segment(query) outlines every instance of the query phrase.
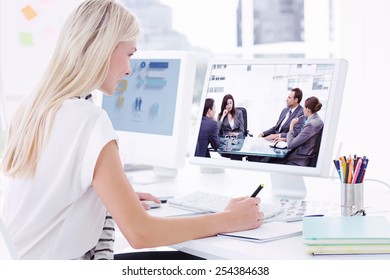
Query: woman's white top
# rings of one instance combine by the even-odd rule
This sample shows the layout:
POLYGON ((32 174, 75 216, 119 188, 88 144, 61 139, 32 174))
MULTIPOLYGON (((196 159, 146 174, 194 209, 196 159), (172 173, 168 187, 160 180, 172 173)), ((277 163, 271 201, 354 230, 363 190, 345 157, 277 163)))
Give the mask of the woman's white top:
POLYGON ((231 129, 234 129, 234 118, 230 119, 229 118, 229 122, 231 129))
POLYGON ((3 212, 6 225, 19 254, 22 259, 74 259, 79 258, 96 245, 102 232, 106 210, 92 186, 93 173, 100 152, 107 143, 117 138, 111 122, 106 112, 89 101, 82 99, 72 99, 64 102, 57 113, 47 142, 39 159, 34 177, 30 179, 10 179, 6 187, 3 212))

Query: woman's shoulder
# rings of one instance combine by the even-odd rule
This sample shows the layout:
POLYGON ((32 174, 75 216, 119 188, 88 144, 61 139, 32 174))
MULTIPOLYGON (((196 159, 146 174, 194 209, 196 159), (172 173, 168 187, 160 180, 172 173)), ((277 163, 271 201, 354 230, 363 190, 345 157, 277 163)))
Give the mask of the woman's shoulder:
POLYGON ((101 122, 105 123, 110 122, 109 117, 105 111, 90 101, 84 100, 71 99, 65 101, 60 108, 57 113, 55 119, 55 124, 63 127, 67 127, 71 126, 76 127, 93 127, 97 122, 101 122))
POLYGON ((241 110, 236 108, 235 112, 235 116, 233 117, 238 118, 243 118, 243 114, 241 110))
POLYGON ((72 116, 85 118, 86 117, 93 118, 97 118, 106 111, 103 110, 103 109, 97 106, 93 103, 87 100, 73 99, 69 99, 64 102, 60 109, 62 113, 67 114, 72 116))
POLYGON ((107 113, 101 108, 89 101, 83 100, 67 100, 62 105, 55 116, 52 128, 52 134, 68 137, 74 137, 74 135, 87 135, 95 131, 114 131, 111 121, 107 113))
POLYGON ((320 128, 323 126, 323 122, 321 118, 317 115, 313 115, 305 125, 304 127, 313 129, 320 128))
POLYGON ((314 113, 312 119, 313 122, 316 123, 323 124, 323 122, 321 118, 318 113, 314 113))

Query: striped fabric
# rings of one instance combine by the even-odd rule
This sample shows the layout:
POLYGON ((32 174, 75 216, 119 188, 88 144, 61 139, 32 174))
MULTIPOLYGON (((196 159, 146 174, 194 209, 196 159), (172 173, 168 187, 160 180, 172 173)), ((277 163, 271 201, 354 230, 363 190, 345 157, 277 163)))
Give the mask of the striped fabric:
POLYGON ((114 259, 114 253, 113 249, 115 238, 115 224, 113 219, 111 215, 107 212, 101 236, 100 237, 96 246, 87 252, 80 260, 110 260, 114 259))

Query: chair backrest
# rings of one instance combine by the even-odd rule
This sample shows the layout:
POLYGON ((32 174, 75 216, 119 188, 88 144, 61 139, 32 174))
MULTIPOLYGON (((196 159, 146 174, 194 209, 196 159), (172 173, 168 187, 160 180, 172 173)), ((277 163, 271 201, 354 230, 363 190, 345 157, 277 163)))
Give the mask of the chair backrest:
POLYGON ((312 157, 309 162, 308 166, 311 167, 315 167, 317 163, 318 158, 319 150, 321 143, 323 128, 322 128, 319 133, 315 136, 316 142, 317 143, 315 148, 314 153, 312 157))
POLYGON ((251 136, 249 133, 248 126, 247 113, 246 108, 242 107, 236 107, 236 109, 241 111, 243 116, 244 122, 244 136, 247 137, 248 135, 251 136))
POLYGON ((1 218, 0 219, 0 259, 20 259, 20 257, 10 236, 6 227, 1 218))

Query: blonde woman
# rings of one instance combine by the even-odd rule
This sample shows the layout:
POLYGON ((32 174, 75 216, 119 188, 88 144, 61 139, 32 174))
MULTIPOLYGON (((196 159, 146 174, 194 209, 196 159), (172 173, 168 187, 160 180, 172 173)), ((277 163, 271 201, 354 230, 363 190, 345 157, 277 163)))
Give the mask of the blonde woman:
POLYGON ((6 189, 4 211, 4 219, 21 258, 26 259, 80 259, 113 258, 113 221, 114 219, 131 246, 137 248, 161 246, 213 235, 218 233, 255 228, 261 225, 263 213, 259 211, 259 198, 233 198, 223 213, 181 218, 164 218, 149 216, 140 200, 146 199, 160 202, 151 194, 135 193, 125 174, 119 156, 114 130, 106 113, 88 100, 91 91, 98 89, 107 95, 112 95, 120 78, 131 73, 129 58, 136 50, 136 38, 139 32, 138 24, 134 16, 120 4, 109 0, 90 0, 82 3, 69 17, 61 33, 55 52, 41 81, 33 94, 24 101, 11 124, 2 167, 3 172, 10 178, 6 189))

